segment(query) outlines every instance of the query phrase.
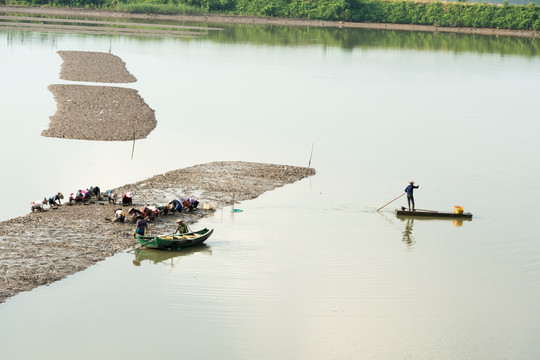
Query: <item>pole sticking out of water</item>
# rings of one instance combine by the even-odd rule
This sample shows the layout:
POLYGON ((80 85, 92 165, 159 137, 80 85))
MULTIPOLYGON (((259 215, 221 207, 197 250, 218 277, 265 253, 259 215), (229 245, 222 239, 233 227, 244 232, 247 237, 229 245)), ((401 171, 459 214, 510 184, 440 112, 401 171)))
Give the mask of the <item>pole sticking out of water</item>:
POLYGON ((135 127, 133 123, 133 142, 132 149, 131 160, 133 160, 134 153, 135 141, 135 127))
POLYGON ((312 146, 309 162, 308 164, 308 168, 312 167, 311 166, 312 157, 313 153, 314 143, 313 141, 312 146))

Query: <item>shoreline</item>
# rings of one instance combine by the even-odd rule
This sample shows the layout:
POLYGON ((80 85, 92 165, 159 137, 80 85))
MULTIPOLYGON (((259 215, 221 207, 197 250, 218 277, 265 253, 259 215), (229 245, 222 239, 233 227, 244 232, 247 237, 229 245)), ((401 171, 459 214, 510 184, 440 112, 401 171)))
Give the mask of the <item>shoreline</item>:
POLYGON ((0 222, 0 304, 18 293, 31 290, 42 285, 47 285, 80 271, 138 244, 132 235, 136 223, 127 212, 130 207, 138 209, 147 205, 163 205, 182 197, 197 197, 201 203, 196 211, 185 211, 171 215, 161 215, 149 223, 149 235, 155 236, 169 232, 176 228, 175 220, 180 217, 189 225, 195 224, 203 218, 214 214, 213 207, 222 211, 228 206, 256 198, 266 192, 314 175, 315 169, 295 166, 244 162, 213 162, 172 171, 114 189, 114 193, 121 195, 128 191, 134 194, 133 205, 110 204, 106 198, 102 200, 91 198, 89 203, 69 205, 69 192, 65 192, 63 204, 54 209, 46 205, 44 212, 35 212, 0 222), (126 214, 126 222, 120 223, 111 221, 117 208, 122 208, 126 214))
MULTIPOLYGON (((540 31, 535 31, 482 28, 454 27, 444 27, 428 25, 421 25, 381 23, 362 23, 335 21, 305 20, 301 19, 267 18, 227 15, 174 15, 152 14, 135 14, 112 10, 61 8, 37 7, 27 7, 0 5, 0 13, 15 14, 22 14, 87 17, 116 19, 159 20, 219 24, 251 24, 256 25, 318 27, 349 28, 404 31, 433 32, 491 36, 499 36, 529 38, 540 38, 540 31)), ((5 29, 18 29, 17 27, 1 26, 5 29)), ((10 20, 16 20, 17 16, 10 16, 10 20)))

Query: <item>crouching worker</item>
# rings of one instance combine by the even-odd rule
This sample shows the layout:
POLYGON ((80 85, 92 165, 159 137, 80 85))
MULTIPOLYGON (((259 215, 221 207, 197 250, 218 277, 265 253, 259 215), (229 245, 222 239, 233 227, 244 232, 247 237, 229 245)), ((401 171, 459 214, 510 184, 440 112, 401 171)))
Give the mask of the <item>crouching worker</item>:
POLYGON ((192 206, 189 200, 190 199, 184 198, 186 199, 180 199, 183 208, 189 210, 187 211, 192 211, 192 206))
POLYGON ((117 196, 118 195, 111 190, 108 190, 107 193, 107 198, 109 203, 116 204, 117 196))
POLYGON ((50 207, 56 206, 60 206, 61 204, 61 199, 65 199, 64 198, 63 194, 59 192, 59 193, 56 194, 50 197, 49 196, 48 203, 50 207))
POLYGON ((81 190, 79 190, 75 193, 71 193, 70 196, 69 200, 69 204, 76 203, 82 203, 84 199, 84 196, 81 190))
POLYGON ((146 205, 148 206, 143 207, 142 212, 144 216, 145 217, 150 221, 154 220, 157 217, 158 213, 156 208, 152 206, 146 205))
POLYGON ((144 214, 140 211, 134 208, 130 208, 128 212, 128 214, 130 214, 135 221, 140 217, 144 217, 144 214))
POLYGON ((47 204, 47 198, 42 199, 44 200, 35 201, 31 202, 31 211, 32 213, 35 211, 41 212, 44 211, 44 205, 47 204))
POLYGON ((126 192, 122 197, 122 204, 125 205, 131 205, 133 201, 133 194, 130 192, 126 192))
POLYGON ((177 235, 182 235, 186 233, 190 232, 188 226, 185 224, 184 224, 182 219, 178 219, 177 221, 178 225, 176 230, 173 234, 173 236, 179 234, 177 235))
POLYGON ((168 215, 168 214, 170 210, 172 214, 172 207, 169 206, 171 205, 159 205, 161 206, 157 206, 157 210, 159 215, 168 215))
POLYGON ((139 236, 143 236, 147 233, 148 229, 148 226, 146 221, 142 215, 140 215, 136 218, 138 218, 136 225, 136 228, 134 232, 134 237, 139 236))
POLYGON ((170 207, 171 205, 171 210, 175 210, 180 213, 182 212, 182 204, 179 200, 175 199, 171 200, 169 203, 170 207))
POLYGON ((101 200, 101 192, 99 187, 98 186, 94 186, 92 190, 92 194, 99 200, 101 200))
POLYGON ((111 221, 115 222, 119 222, 124 223, 125 219, 125 212, 120 208, 119 208, 115 210, 115 218, 111 221))

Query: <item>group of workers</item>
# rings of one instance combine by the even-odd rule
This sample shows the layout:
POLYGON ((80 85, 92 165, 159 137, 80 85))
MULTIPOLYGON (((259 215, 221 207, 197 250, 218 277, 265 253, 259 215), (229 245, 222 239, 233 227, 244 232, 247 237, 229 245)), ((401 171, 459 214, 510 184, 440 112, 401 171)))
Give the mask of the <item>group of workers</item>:
MULTIPOLYGON (((195 198, 182 198, 179 200, 175 199, 171 200, 167 205, 160 205, 156 206, 146 205, 140 208, 140 210, 133 207, 128 210, 128 214, 135 220, 139 218, 143 218, 151 221, 160 215, 167 215, 176 212, 181 213, 183 210, 192 211, 196 210, 200 202, 195 198)), ((113 222, 124 222, 126 218, 126 215, 122 208, 118 208, 115 210, 113 222)), ((126 193, 132 195, 128 197, 130 202, 122 202, 123 205, 132 204, 133 193, 126 193)))
MULTIPOLYGON (((141 214, 140 214, 136 216, 136 226, 133 234, 134 236, 138 235, 143 236, 147 234, 148 228, 148 223, 145 218, 146 217, 141 214)), ((178 225, 177 228, 173 234, 173 236, 179 234, 177 235, 181 235, 187 233, 191 231, 188 226, 184 224, 183 219, 179 219, 176 221, 178 225)))
MULTIPOLYGON (((78 203, 84 203, 88 201, 92 197, 101 198, 101 192, 99 186, 90 186, 82 189, 77 190, 76 192, 70 193, 68 200, 69 204, 78 203)), ((49 198, 45 197, 41 200, 31 202, 31 212, 40 212, 45 210, 44 206, 47 205, 52 209, 62 205, 61 202, 64 198, 64 196, 60 191, 50 197, 49 198)))
MULTIPOLYGON (((80 189, 75 192, 70 193, 68 200, 69 204, 80 203, 84 203, 89 201, 91 197, 95 197, 101 201, 101 192, 99 186, 91 186, 80 189)), ((40 212, 45 210, 44 206, 47 205, 52 209, 62 205, 62 200, 64 199, 64 195, 60 192, 59 192, 49 197, 50 198, 45 197, 41 200, 31 202, 31 212, 40 212)))
MULTIPOLYGON (((133 208, 133 207, 128 210, 128 214, 137 223, 134 232, 134 236, 139 235, 144 236, 148 230, 148 222, 153 220, 160 215, 167 215, 176 212, 180 213, 184 210, 193 211, 198 208, 199 202, 196 198, 181 198, 180 200, 176 199, 170 200, 168 204, 156 206, 146 205, 139 209, 133 208)), ((117 208, 114 213, 114 217, 113 222, 125 222, 126 214, 122 208, 117 208)), ((174 234, 182 234, 190 231, 188 227, 184 224, 182 219, 177 219, 178 226, 174 234)), ((129 199, 127 203, 122 201, 123 204, 132 204, 133 193, 126 193, 122 198, 123 200, 126 196, 129 199)))
POLYGON ((101 196, 101 191, 99 187, 97 186, 91 186, 80 189, 75 192, 70 194, 69 201, 70 204, 75 203, 83 203, 87 202, 91 199, 89 198, 96 197, 98 200, 101 196))
MULTIPOLYGON (((129 192, 127 192, 122 195, 121 200, 122 205, 131 205, 133 201, 133 193, 129 192)), ((107 199, 109 203, 116 204, 118 197, 117 193, 113 192, 113 190, 109 190, 105 193, 107 194, 107 199)))
MULTIPOLYGON (((148 228, 148 224, 147 222, 144 218, 139 216, 136 225, 133 235, 145 236, 147 234, 148 228)), ((191 231, 187 225, 183 221, 183 219, 179 219, 175 222, 178 224, 173 236, 178 235, 182 235, 191 232, 191 231)))
POLYGON ((192 211, 198 207, 199 203, 198 199, 192 198, 182 198, 179 200, 176 199, 170 200, 169 205, 170 209, 173 209, 180 213, 183 209, 189 209, 187 210, 192 211))
POLYGON ((31 212, 37 211, 38 212, 44 211, 44 206, 48 204, 50 208, 54 208, 61 205, 61 200, 65 198, 64 197, 62 193, 59 192, 48 198, 44 197, 43 200, 33 201, 31 203, 31 212))
MULTIPOLYGON (((156 206, 146 205, 139 210, 132 207, 127 212, 136 223, 135 234, 144 235, 147 231, 148 227, 147 220, 151 221, 160 215, 167 215, 176 212, 180 213, 184 210, 193 211, 198 208, 199 202, 197 198, 182 198, 178 199, 171 199, 168 204, 156 206)), ((70 194, 69 199, 69 204, 84 203, 88 201, 93 197, 102 200, 100 187, 96 186, 89 186, 70 194)), ((45 197, 41 200, 31 202, 31 212, 40 212, 45 210, 44 206, 48 204, 51 209, 61 205, 61 200, 65 199, 62 193, 58 192, 50 197, 45 197)), ((114 212, 113 222, 125 222, 126 214, 122 208, 117 208, 114 212)), ((121 196, 121 205, 133 205, 133 192, 127 192, 121 196)), ((181 234, 189 232, 189 228, 184 224, 182 219, 177 220, 178 226, 175 233, 181 234)), ((118 197, 111 189, 106 192, 109 203, 115 204, 118 197)))
MULTIPOLYGON (((144 236, 148 230, 148 225, 147 220, 151 221, 160 215, 166 215, 176 212, 180 213, 184 210, 193 211, 198 208, 199 202, 197 198, 181 198, 179 199, 171 199, 168 204, 157 206, 145 205, 139 210, 132 207, 128 211, 128 213, 136 223, 135 234, 144 236)), ((86 203, 93 197, 100 201, 103 200, 99 186, 90 186, 76 191, 69 195, 69 204, 86 203)), ((61 205, 61 202, 64 198, 63 194, 59 192, 49 197, 45 197, 41 200, 31 202, 31 212, 39 212, 44 211, 47 203, 51 209, 61 205)), ((114 212, 113 222, 125 222, 126 214, 122 208, 117 208, 114 212)), ((191 231, 188 226, 184 224, 182 219, 177 219, 178 226, 173 235, 187 233, 191 231)), ((121 205, 133 205, 133 192, 127 192, 122 195, 121 200, 121 205)), ((109 203, 116 204, 118 196, 111 190, 105 191, 109 203)))

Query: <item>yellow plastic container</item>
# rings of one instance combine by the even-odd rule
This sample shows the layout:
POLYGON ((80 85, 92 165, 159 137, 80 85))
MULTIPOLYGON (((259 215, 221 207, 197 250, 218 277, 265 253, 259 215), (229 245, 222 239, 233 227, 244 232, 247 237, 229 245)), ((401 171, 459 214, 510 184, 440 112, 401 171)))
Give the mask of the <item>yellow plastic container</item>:
POLYGON ((465 209, 461 206, 454 206, 454 213, 457 214, 463 214, 464 210, 465 209))

